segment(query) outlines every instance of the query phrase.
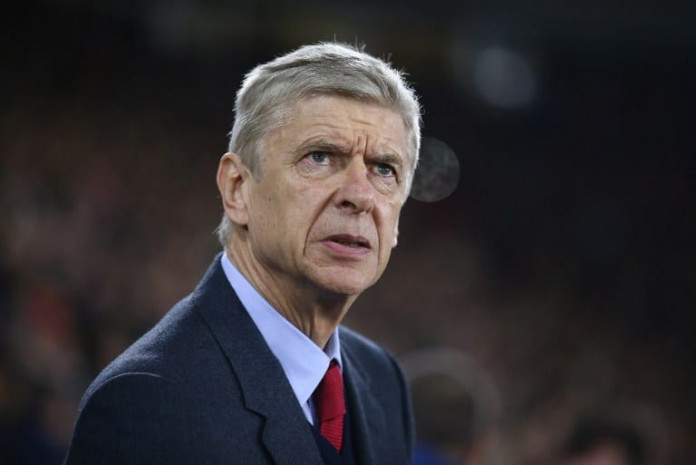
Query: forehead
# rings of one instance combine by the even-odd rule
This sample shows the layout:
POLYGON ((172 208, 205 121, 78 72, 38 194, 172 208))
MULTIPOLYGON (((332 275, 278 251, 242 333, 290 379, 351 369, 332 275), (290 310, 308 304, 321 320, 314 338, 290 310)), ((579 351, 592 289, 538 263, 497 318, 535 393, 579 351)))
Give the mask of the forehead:
POLYGON ((270 139, 283 139, 287 142, 301 143, 308 139, 316 138, 347 139, 343 142, 352 143, 358 138, 366 142, 369 150, 393 152, 407 159, 411 159, 408 134, 402 118, 398 112, 378 104, 362 102, 338 96, 316 96, 299 100, 284 111, 279 125, 268 133, 270 139))

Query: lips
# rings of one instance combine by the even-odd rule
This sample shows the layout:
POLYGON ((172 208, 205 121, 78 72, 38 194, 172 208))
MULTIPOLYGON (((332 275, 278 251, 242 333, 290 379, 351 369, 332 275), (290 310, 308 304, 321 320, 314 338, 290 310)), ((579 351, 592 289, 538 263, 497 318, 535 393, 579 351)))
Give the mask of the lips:
POLYGON ((362 248, 367 249, 371 249, 371 245, 369 241, 365 238, 361 236, 357 236, 345 234, 341 234, 337 235, 328 236, 327 240, 334 243, 338 244, 342 246, 354 248, 358 249, 362 248))

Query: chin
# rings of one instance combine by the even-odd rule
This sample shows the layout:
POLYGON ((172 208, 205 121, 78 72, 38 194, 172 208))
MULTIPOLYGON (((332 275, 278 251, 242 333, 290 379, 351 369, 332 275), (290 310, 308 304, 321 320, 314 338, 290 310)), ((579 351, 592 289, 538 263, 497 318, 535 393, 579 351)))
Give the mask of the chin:
POLYGON ((354 271, 347 273, 342 273, 338 276, 325 276, 317 282, 318 285, 330 293, 344 295, 358 295, 360 294, 375 283, 376 279, 366 279, 366 273, 361 273, 354 271))
POLYGON ((360 294, 371 285, 363 282, 326 282, 320 284, 323 289, 332 294, 339 295, 344 295, 349 296, 356 295, 356 296, 360 294))

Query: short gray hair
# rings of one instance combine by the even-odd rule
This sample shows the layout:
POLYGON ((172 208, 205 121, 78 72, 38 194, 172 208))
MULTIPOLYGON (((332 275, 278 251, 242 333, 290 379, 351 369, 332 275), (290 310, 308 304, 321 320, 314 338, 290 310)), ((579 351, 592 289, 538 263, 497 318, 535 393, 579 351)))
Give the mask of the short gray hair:
MULTIPOLYGON (((376 104, 392 109, 401 115, 410 140, 412 169, 406 185, 408 193, 417 164, 420 144, 421 110, 415 92, 405 80, 402 72, 392 67, 390 63, 367 54, 362 48, 335 42, 326 42, 305 46, 256 67, 248 73, 236 96, 234 125, 230 133, 229 151, 237 153, 254 176, 258 176, 260 169, 263 139, 270 130, 282 124, 283 118, 297 102, 305 98, 324 95, 340 96, 363 102, 376 104)), ((217 230, 218 238, 223 246, 227 245, 232 233, 232 224, 225 213, 217 230)))

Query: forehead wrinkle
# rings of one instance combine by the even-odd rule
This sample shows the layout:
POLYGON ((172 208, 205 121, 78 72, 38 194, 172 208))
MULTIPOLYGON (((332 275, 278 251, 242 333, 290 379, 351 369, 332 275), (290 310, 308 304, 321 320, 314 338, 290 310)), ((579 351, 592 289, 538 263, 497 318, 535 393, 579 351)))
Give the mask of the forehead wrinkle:
POLYGON ((371 160, 371 161, 389 163, 400 166, 403 165, 404 156, 400 155, 400 151, 391 144, 380 134, 376 137, 360 132, 354 135, 354 141, 349 148, 349 152, 359 154, 371 160))
POLYGON ((344 137, 333 137, 322 134, 309 137, 300 143, 300 148, 306 149, 311 147, 318 148, 331 152, 344 153, 349 153, 353 146, 342 138, 344 137))
POLYGON ((367 156, 383 158, 381 154, 375 152, 391 153, 399 159, 401 165, 411 165, 414 159, 403 120, 399 119, 406 140, 396 140, 388 135, 376 130, 374 121, 370 117, 374 110, 392 110, 384 107, 367 105, 368 115, 353 114, 344 120, 334 121, 335 113, 319 106, 301 105, 311 99, 304 99, 299 101, 293 111, 284 118, 283 123, 271 131, 280 137, 288 132, 295 132, 295 150, 321 144, 329 148, 338 149, 342 152, 352 152, 363 153, 367 156), (351 123, 357 123, 359 127, 351 127, 351 123), (371 134, 371 129, 375 129, 375 134, 371 134))
POLYGON ((379 163, 386 163, 400 168, 406 165, 407 161, 410 157, 408 151, 404 152, 400 149, 399 144, 387 138, 382 137, 379 141, 374 144, 371 152, 366 152, 366 156, 370 158, 373 161, 379 163))

